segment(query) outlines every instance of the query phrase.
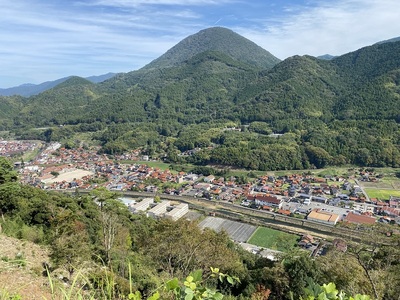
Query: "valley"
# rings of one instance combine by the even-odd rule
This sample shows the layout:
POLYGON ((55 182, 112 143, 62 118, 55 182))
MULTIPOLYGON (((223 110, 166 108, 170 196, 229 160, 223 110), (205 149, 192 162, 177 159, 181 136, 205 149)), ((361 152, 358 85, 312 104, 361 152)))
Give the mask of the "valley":
MULTIPOLYGON (((6 252, 1 247, 1 279, 14 269, 12 255, 19 262, 35 260, 34 268, 29 269, 42 285, 44 272, 65 291, 77 293, 77 299, 172 299, 182 291, 197 293, 193 280, 221 298, 215 289, 222 291, 228 299, 299 299, 305 295, 304 286, 312 283, 316 289, 332 281, 348 295, 369 294, 375 299, 396 299, 399 294, 400 254, 399 250, 400 200, 400 40, 390 40, 327 59, 295 55, 282 61, 253 42, 226 28, 212 27, 189 36, 139 70, 102 77, 101 82, 73 76, 57 81, 35 94, 0 96, 0 222, 2 234, 45 247, 43 251, 32 245, 32 254, 19 242, 0 237, 7 246, 6 252), (117 200, 124 195, 139 198, 151 197, 152 209, 161 204, 164 214, 171 203, 186 203, 201 219, 172 221, 152 212, 131 213, 133 208, 117 200), (301 246, 313 253, 294 247, 293 236, 283 234, 273 240, 271 228, 302 236, 301 246), (259 255, 266 245, 286 250, 273 259, 259 255), (260 247, 246 251, 233 241, 235 237, 241 243, 252 241, 260 247), (314 242, 313 236, 326 241, 323 249, 314 242), (41 265, 34 259, 37 251, 39 257, 51 261, 41 265), (228 224, 226 230, 212 231, 224 222, 228 224), (233 235, 236 227, 243 234, 233 235)), ((0 297, 9 297, 8 289, 17 287, 8 285, 6 290, 0 289, 0 297)), ((44 287, 52 298, 56 295, 44 287)))

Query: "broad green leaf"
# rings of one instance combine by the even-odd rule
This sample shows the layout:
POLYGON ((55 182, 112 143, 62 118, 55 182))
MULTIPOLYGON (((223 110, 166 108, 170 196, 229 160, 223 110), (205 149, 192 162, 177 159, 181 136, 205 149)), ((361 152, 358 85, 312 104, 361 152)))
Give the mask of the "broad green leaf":
POLYGON ((232 286, 234 283, 234 281, 232 277, 231 276, 227 276, 227 280, 232 286))
POLYGON ((134 292, 136 293, 131 293, 128 295, 128 299, 131 300, 139 300, 143 299, 141 297, 141 295, 139 291, 134 292))
POLYGON ((202 280, 203 272, 201 269, 199 269, 195 271, 191 274, 193 278, 194 283, 195 282, 200 282, 202 280))
POLYGON ((166 287, 168 291, 174 290, 175 289, 179 287, 179 280, 177 278, 173 278, 175 279, 170 280, 166 283, 166 287))
POLYGON ((218 292, 214 295, 213 299, 218 300, 222 300, 223 298, 223 294, 222 294, 218 292))
POLYGON ((185 294, 185 300, 192 300, 194 298, 194 294, 192 290, 190 288, 186 288, 185 291, 186 296, 185 294))
POLYGON ((192 290, 195 290, 196 288, 196 283, 192 282, 189 284, 189 288, 192 290))
POLYGON ((324 288, 326 293, 329 294, 333 293, 337 294, 338 292, 334 283, 330 282, 332 283, 327 284, 323 284, 323 288, 324 288))
POLYGON ((158 291, 157 292, 152 295, 152 296, 147 299, 149 300, 156 300, 160 299, 160 295, 158 291))

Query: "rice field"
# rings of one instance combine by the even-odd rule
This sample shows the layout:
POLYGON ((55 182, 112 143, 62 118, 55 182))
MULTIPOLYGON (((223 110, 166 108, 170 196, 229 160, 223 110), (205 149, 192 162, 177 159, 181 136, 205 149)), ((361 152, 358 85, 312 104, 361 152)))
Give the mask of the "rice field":
POLYGON ((384 201, 389 200, 390 196, 393 196, 400 197, 400 190, 390 189, 382 189, 364 188, 365 192, 367 193, 370 198, 376 198, 382 201, 384 201))

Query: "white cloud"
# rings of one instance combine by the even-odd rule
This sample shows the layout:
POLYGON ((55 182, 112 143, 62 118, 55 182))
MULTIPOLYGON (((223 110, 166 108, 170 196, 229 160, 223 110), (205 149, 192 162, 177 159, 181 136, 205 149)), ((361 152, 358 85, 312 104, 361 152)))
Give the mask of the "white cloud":
POLYGON ((335 55, 342 54, 376 42, 400 35, 400 23, 397 18, 400 7, 400 0, 307 0, 308 6, 303 6, 299 4, 283 7, 279 1, 266 3, 262 0, 255 0, 250 3, 240 0, 120 0, 66 1, 60 6, 61 1, 27 0, 0 1, 0 10, 2 14, 0 21, 0 53, 2 60, 0 67, 0 88, 27 82, 38 83, 71 75, 86 76, 111 72, 126 72, 140 68, 159 56, 187 36, 207 27, 217 25, 226 26, 248 38, 282 59, 295 54, 321 55, 327 53, 335 55))
POLYGON ((370 45, 376 42, 398 36, 400 35, 400 25, 398 21, 400 9, 400 1, 396 0, 339 0, 337 1, 318 1, 316 6, 310 6, 288 12, 281 20, 274 19, 272 25, 270 20, 264 20, 262 29, 238 28, 238 31, 275 55, 282 59, 297 54, 321 55, 328 53, 334 55, 339 55, 356 50, 361 47, 370 45))

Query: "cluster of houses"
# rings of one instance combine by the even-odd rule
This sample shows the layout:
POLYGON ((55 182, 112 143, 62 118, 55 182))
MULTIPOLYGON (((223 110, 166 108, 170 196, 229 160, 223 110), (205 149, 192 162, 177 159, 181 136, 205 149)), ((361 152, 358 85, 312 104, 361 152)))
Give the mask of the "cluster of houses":
MULTIPOLYGON (((357 222, 368 224, 376 220, 376 215, 381 216, 383 221, 400 220, 400 200, 393 197, 388 201, 381 201, 365 197, 360 188, 347 178, 341 176, 319 177, 309 174, 294 174, 278 177, 270 175, 260 176, 255 183, 249 183, 239 184, 235 178, 217 177, 213 175, 190 174, 183 172, 175 173, 141 164, 120 164, 118 160, 136 160, 143 159, 138 149, 117 157, 112 160, 103 154, 98 154, 98 149, 86 149, 82 148, 72 149, 62 148, 60 143, 52 143, 40 153, 36 160, 20 170, 20 177, 23 182, 42 188, 59 189, 79 188, 88 189, 104 186, 110 190, 121 191, 133 190, 203 198, 224 201, 235 203, 241 201, 242 205, 259 208, 289 215, 294 212, 282 209, 283 202, 297 202, 303 204, 295 212, 307 215, 308 219, 319 222, 333 225, 340 221, 357 222), (312 203, 346 208, 346 216, 321 208, 310 208, 312 203), (174 183, 161 190, 159 183, 174 183), (71 174, 72 178, 66 179, 65 174, 71 174)), ((376 175, 370 172, 363 171, 359 174, 358 181, 375 181, 379 179, 376 175)))
MULTIPOLYGON (((340 221, 359 224, 373 224, 378 220, 382 222, 395 222, 400 224, 400 198, 391 197, 389 201, 382 201, 373 198, 369 199, 363 193, 360 187, 342 177, 335 177, 323 178, 300 174, 277 177, 269 176, 260 177, 258 184, 252 186, 242 205, 276 212, 281 214, 288 215, 295 213, 303 214, 309 220, 322 223, 329 225, 334 225, 340 221), (296 202, 301 204, 292 211, 282 208, 285 202, 296 202), (339 209, 326 209, 339 207, 343 208, 342 213, 338 214, 339 209), (314 207, 317 205, 322 207, 314 207)), ((371 179, 376 180, 377 177, 368 175, 364 172, 362 176, 363 180, 371 179)))
POLYGON ((11 140, 11 141, 4 140, 0 140, 0 156, 4 156, 9 157, 16 155, 20 155, 26 152, 33 151, 39 147, 40 143, 32 141, 11 140))

